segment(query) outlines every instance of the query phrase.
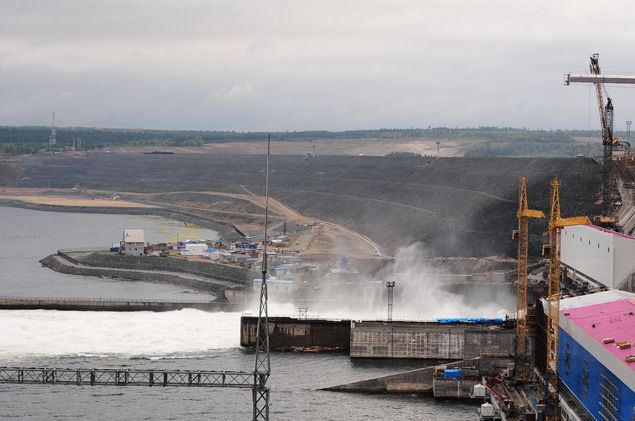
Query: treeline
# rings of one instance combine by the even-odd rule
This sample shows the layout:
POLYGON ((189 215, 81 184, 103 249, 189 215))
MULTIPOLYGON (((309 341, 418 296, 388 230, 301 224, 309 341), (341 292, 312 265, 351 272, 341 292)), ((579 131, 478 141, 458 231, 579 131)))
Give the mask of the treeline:
MULTIPOLYGON (((56 130, 57 146, 47 146, 51 131, 50 127, 28 127, 0 126, 0 150, 9 153, 34 153, 43 149, 60 149, 71 147, 76 139, 81 139, 83 150, 119 146, 199 146, 208 143, 246 142, 265 141, 269 133, 265 132, 209 131, 175 130, 83 128, 77 127, 61 127, 56 130)), ((480 148, 472 153, 484 156, 496 156, 500 153, 523 153, 540 148, 534 144, 546 144, 569 145, 562 150, 573 147, 575 137, 585 137, 590 135, 588 131, 578 130, 537 130, 489 127, 465 128, 429 127, 425 129, 392 129, 335 131, 312 131, 274 132, 270 134, 274 141, 302 141, 356 139, 394 139, 415 138, 419 139, 480 140, 487 142, 480 148), (501 143, 529 144, 532 146, 521 146, 494 148, 489 144, 501 143)), ((595 132, 593 136, 599 137, 601 133, 595 132)))

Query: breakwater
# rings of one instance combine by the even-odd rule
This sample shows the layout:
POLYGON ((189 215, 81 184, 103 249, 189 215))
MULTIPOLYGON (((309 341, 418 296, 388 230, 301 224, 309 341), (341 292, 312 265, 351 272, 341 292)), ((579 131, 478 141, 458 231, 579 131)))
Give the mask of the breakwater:
POLYGON ((229 288, 241 288, 247 286, 258 275, 248 269, 212 262, 194 261, 183 258, 117 255, 104 252, 86 253, 71 253, 60 252, 50 255, 39 261, 42 265, 58 272, 69 274, 115 278, 151 282, 160 282, 183 286, 194 289, 211 292, 224 298, 223 291, 229 288))

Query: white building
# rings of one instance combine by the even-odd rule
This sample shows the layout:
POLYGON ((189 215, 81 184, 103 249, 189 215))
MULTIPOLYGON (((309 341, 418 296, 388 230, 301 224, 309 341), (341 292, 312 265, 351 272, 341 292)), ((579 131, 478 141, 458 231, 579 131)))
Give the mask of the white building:
POLYGON ((120 244, 120 253, 126 255, 143 255, 144 253, 145 240, 144 239, 144 229, 124 229, 123 238, 120 244))
POLYGON ((204 252, 208 247, 206 244, 202 243, 187 243, 189 244, 185 244, 185 248, 179 249, 180 254, 184 255, 193 256, 203 256, 204 252))
POLYGON ((204 250, 202 256, 214 260, 220 260, 222 252, 220 250, 213 248, 208 248, 204 250))
POLYGON ((632 285, 635 272, 635 238, 591 225, 564 227, 561 233, 561 262, 577 275, 610 288, 629 290, 632 285))
MULTIPOLYGON (((297 291, 298 287, 294 280, 288 280, 272 278, 268 278, 267 281, 267 287, 268 293, 279 296, 292 293, 297 291)), ((262 278, 257 278, 253 280, 253 292, 260 292, 262 285, 262 278)))

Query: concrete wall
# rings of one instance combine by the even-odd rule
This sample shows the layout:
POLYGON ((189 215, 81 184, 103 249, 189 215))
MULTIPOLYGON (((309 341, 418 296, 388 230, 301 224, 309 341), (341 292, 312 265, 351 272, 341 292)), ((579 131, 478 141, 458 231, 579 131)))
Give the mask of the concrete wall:
MULTIPOLYGON (((270 347, 274 349, 288 349, 298 347, 316 347, 348 349, 350 342, 350 321, 338 321, 302 319, 297 319, 286 317, 269 317, 268 322, 270 347)), ((257 317, 244 315, 241 319, 241 347, 254 347, 256 343, 257 317)))
POLYGON ((463 324, 420 323, 392 322, 352 322, 351 327, 351 358, 412 358, 435 359, 457 359, 472 358, 487 354, 502 356, 514 355, 514 346, 515 330, 504 330, 497 326, 478 326, 463 324))

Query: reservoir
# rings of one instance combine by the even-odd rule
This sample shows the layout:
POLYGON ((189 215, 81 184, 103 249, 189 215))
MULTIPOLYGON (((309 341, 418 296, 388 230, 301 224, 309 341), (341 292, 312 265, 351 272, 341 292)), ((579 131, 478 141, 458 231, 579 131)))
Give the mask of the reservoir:
MULTIPOLYGON (((164 313, 138 312, 134 313, 33 311, 0 311, 0 366, 77 368, 113 368, 253 371, 255 356, 239 347, 239 313, 208 313, 190 309, 164 313)), ((74 297, 81 298, 200 299, 177 286, 65 275, 40 267, 39 260, 61 248, 103 246, 120 240, 124 228, 144 228, 147 241, 167 241, 178 232, 179 237, 214 238, 215 232, 206 230, 188 230, 180 223, 152 217, 44 212, 0 207, 1 226, 0 231, 0 295, 35 297, 74 297)), ((320 388, 394 373, 426 366, 425 361, 351 360, 347 355, 329 354, 271 353, 272 373, 268 383, 271 390, 271 420, 470 420, 475 418, 478 401, 438 401, 429 396, 409 395, 372 395, 325 392, 320 388)), ((54 385, 5 385, 0 385, 0 416, 22 420, 77 419, 97 420, 112 419, 139 420, 251 420, 251 392, 247 390, 225 389, 138 387, 86 387, 54 385)))

